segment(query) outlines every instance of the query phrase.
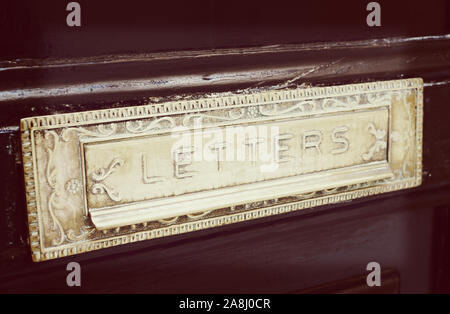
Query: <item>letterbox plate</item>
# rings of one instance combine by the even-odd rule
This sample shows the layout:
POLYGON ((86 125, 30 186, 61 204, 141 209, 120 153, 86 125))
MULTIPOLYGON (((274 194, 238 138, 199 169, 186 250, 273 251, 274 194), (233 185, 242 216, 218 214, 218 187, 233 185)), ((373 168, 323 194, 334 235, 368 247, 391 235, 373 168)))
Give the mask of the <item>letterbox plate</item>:
POLYGON ((223 96, 129 107, 27 118, 21 120, 23 157, 30 242, 33 260, 41 261, 138 241, 179 234, 358 198, 417 186, 421 184, 422 160, 423 83, 421 79, 398 80, 325 87, 304 88, 243 94, 227 94, 223 96))

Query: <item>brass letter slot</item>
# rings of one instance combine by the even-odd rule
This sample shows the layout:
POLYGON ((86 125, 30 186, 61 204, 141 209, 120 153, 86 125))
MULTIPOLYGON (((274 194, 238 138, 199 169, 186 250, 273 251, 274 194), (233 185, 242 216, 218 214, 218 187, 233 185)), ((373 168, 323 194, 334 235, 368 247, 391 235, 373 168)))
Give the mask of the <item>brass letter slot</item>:
POLYGON ((240 221, 417 186, 421 183, 422 96, 422 79, 408 79, 372 83, 279 91, 193 100, 23 119, 21 124, 31 246, 34 260, 40 261, 116 245, 223 225, 240 221))

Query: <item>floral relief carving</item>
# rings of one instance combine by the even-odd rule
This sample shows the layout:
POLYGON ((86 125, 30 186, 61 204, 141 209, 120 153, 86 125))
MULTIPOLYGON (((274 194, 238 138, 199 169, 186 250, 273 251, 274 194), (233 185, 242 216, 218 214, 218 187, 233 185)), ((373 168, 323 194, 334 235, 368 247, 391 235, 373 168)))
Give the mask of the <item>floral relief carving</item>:
POLYGON ((75 242, 85 239, 96 230, 86 224, 81 227, 78 236, 73 229, 66 230, 56 212, 58 210, 67 210, 65 207, 61 209, 61 203, 64 203, 68 200, 62 195, 64 190, 70 194, 75 195, 81 192, 82 186, 80 179, 76 178, 70 179, 62 186, 59 180, 59 173, 58 168, 54 163, 54 158, 64 141, 60 142, 60 136, 54 131, 47 131, 43 137, 47 140, 52 142, 50 144, 46 149, 48 157, 46 172, 47 183, 51 189, 51 191, 48 197, 48 211, 52 221, 53 230, 57 230, 58 234, 58 237, 52 239, 52 245, 55 246, 61 245, 66 242, 75 242), (60 202, 62 198, 65 202, 60 202))

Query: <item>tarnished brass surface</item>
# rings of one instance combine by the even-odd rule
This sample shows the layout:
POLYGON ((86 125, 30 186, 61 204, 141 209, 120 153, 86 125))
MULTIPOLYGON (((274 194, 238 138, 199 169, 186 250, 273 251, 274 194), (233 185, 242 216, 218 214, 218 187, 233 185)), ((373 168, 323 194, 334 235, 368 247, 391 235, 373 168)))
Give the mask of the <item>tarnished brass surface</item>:
POLYGON ((423 83, 421 79, 400 80, 339 86, 265 92, 95 111, 27 118, 21 121, 23 153, 31 247, 35 262, 131 242, 176 234, 307 208, 420 185, 421 181, 423 83))

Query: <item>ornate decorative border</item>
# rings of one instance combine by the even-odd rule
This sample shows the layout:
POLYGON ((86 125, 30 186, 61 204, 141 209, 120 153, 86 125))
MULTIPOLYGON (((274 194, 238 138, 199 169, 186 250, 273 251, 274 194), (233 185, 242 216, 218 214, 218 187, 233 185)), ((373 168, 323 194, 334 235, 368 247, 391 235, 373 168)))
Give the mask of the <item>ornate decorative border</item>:
POLYGON ((63 114, 26 118, 21 120, 21 132, 23 161, 30 244, 34 261, 42 261, 132 242, 189 232, 282 213, 355 199, 361 197, 413 187, 421 184, 422 162, 423 89, 423 80, 419 78, 397 80, 336 86, 278 91, 269 91, 256 94, 228 95, 221 97, 206 98, 157 104, 63 114), (33 153, 33 140, 32 131, 37 130, 77 126, 97 123, 129 120, 168 115, 258 105, 282 101, 312 99, 328 97, 335 97, 373 92, 408 89, 416 89, 416 114, 415 177, 410 178, 381 186, 368 187, 356 190, 318 197, 279 205, 275 205, 217 217, 203 219, 199 221, 182 223, 156 229, 136 232, 132 234, 113 236, 107 239, 92 240, 83 243, 63 245, 57 248, 50 248, 42 253, 39 232, 39 221, 37 205, 36 184, 34 175, 36 170, 33 153))
POLYGON ((412 79, 397 80, 335 86, 329 87, 318 87, 278 91, 270 91, 253 94, 232 95, 220 97, 206 98, 182 101, 173 101, 165 103, 145 105, 141 106, 117 108, 64 114, 25 118, 21 120, 21 130, 45 128, 54 128, 95 123, 119 121, 126 119, 133 119, 154 117, 164 115, 178 114, 216 109, 239 107, 244 107, 254 105, 266 104, 279 101, 300 101, 306 99, 310 99, 330 97, 336 97, 371 92, 417 88, 422 88, 424 82, 419 78, 412 79))

